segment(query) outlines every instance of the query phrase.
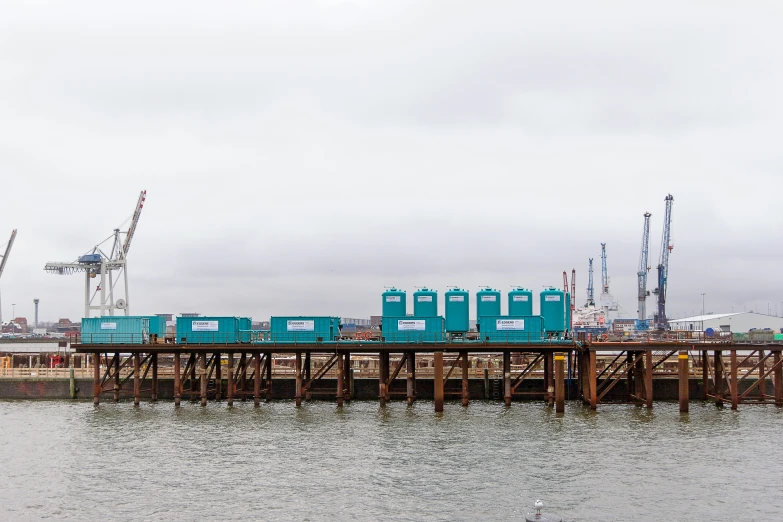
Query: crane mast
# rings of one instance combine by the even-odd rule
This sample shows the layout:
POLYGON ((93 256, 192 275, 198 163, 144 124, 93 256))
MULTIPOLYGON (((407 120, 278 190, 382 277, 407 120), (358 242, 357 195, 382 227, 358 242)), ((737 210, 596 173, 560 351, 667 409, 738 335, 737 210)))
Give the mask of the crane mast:
POLYGON ((609 294, 609 282, 607 266, 606 249, 606 243, 601 243, 601 248, 602 270, 602 294, 609 294))
POLYGON ((593 264, 593 258, 589 258, 588 284, 587 289, 587 300, 586 305, 587 307, 595 305, 594 294, 593 264))
POLYGON ((642 243, 640 256, 639 269, 637 273, 638 277, 638 320, 640 324, 636 328, 646 330, 646 299, 649 294, 647 287, 648 271, 650 270, 649 261, 649 244, 650 220, 651 214, 645 211, 644 218, 644 223, 642 243))
POLYGON ((673 197, 670 193, 665 199, 665 210, 663 234, 662 239, 659 264, 657 268, 658 274, 658 286, 654 292, 657 296, 657 301, 656 328, 660 330, 667 329, 668 326, 665 309, 667 286, 668 279, 669 255, 674 247, 671 244, 671 217, 673 197))
MULTIPOLYGON (((1 278, 5 267, 17 233, 17 229, 14 229, 11 234, 10 238, 5 249, 4 254, 0 258, 0 276, 1 278)), ((0 305, 0 323, 2 323, 2 308, 0 305)))

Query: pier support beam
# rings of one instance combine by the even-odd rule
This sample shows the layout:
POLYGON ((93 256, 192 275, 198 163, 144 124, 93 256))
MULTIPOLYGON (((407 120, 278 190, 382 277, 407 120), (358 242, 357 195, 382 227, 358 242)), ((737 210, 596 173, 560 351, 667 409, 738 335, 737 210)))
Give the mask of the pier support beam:
POLYGON ((464 407, 468 406, 469 402, 469 383, 468 378, 469 374, 468 359, 468 351, 461 351, 460 354, 462 374, 462 391, 461 389, 462 406, 464 407))
POLYGON ((411 351, 407 355, 407 399, 407 403, 410 407, 414 403, 415 399, 416 392, 415 387, 415 352, 411 351))
POLYGON ((647 409, 653 409, 653 367, 652 350, 649 349, 645 351, 644 376, 645 402, 647 409))
POLYGON ((715 389, 714 397, 716 406, 723 406, 724 380, 725 369, 723 362, 722 351, 716 350, 714 353, 714 362, 713 366, 715 379, 714 383, 715 389))
POLYGON ((140 402, 140 391, 141 377, 140 372, 141 368, 140 363, 140 354, 137 352, 133 354, 134 381, 133 384, 134 406, 139 406, 140 402))
POLYGON ((120 376, 120 353, 115 353, 113 358, 114 368, 114 389, 113 398, 115 402, 119 401, 121 383, 120 376))
POLYGON ((200 390, 201 406, 207 406, 207 383, 208 385, 207 376, 206 362, 207 356, 206 352, 199 354, 199 374, 200 390))
POLYGON ((510 407, 512 398, 511 379, 511 375, 510 352, 504 350, 503 355, 503 368, 504 390, 504 400, 505 406, 510 407))
POLYGON ((589 403, 591 409, 596 410, 597 408, 597 381, 596 358, 596 352, 592 350, 586 353, 588 358, 587 367, 587 375, 589 395, 589 403))
POLYGON ((180 407, 182 387, 181 382, 181 362, 179 353, 174 353, 174 399, 175 407, 180 407))
POLYGON ((296 378, 295 389, 295 395, 296 407, 300 407, 302 403, 302 377, 302 352, 296 352, 295 361, 295 374, 296 378))
POLYGON ((100 401, 100 396, 102 392, 101 376, 100 369, 100 354, 97 352, 93 354, 93 376, 94 380, 93 387, 93 394, 94 398, 93 401, 95 406, 99 405, 100 401))
POLYGON ((689 409, 689 359, 687 350, 680 350, 678 355, 679 385, 679 407, 680 413, 688 413, 689 409))
POLYGON ((443 367, 443 352, 435 352, 434 355, 434 406, 436 414, 444 411, 444 390, 443 367))
POLYGON ((563 353, 554 354, 555 376, 555 403, 556 413, 564 413, 565 387, 564 377, 565 367, 565 357, 563 353))
POLYGON ((233 352, 227 352, 227 389, 226 393, 227 397, 227 404, 229 407, 233 406, 234 394, 235 390, 234 375, 234 356, 233 352))
POLYGON ((774 388, 775 404, 779 406, 783 406, 783 367, 780 363, 781 359, 781 352, 776 350, 773 354, 774 376, 774 388))
POLYGON ((262 374, 261 359, 261 354, 257 352, 254 355, 254 390, 253 388, 254 406, 256 407, 260 407, 261 383, 262 374))
POLYGON ((737 350, 732 348, 730 356, 731 360, 730 375, 730 383, 731 407, 732 410, 737 410, 739 401, 738 386, 738 369, 737 350))
POLYGON ((158 354, 156 353, 151 354, 152 375, 151 399, 153 402, 158 400, 159 385, 158 378, 158 354))
POLYGON ((345 367, 344 357, 342 354, 338 354, 337 359, 337 392, 336 390, 337 406, 342 408, 344 401, 344 375, 345 367))

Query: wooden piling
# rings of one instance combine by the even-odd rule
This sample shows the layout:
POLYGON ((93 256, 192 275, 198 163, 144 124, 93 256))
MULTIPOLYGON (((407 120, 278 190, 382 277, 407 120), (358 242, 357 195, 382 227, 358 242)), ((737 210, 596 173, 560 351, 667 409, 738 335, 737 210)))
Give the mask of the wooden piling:
POLYGON ((266 364, 266 392, 265 401, 270 402, 272 398, 272 376, 273 354, 270 352, 266 354, 267 359, 266 364))
POLYGON ((407 392, 407 403, 410 407, 414 403, 415 399, 415 352, 409 351, 407 355, 407 380, 406 384, 407 392))
POLYGON ((140 369, 140 354, 137 352, 133 354, 134 376, 133 388, 134 402, 134 406, 139 406, 140 402, 140 384, 141 380, 140 369))
POLYGON ((114 363, 114 391, 113 398, 115 402, 119 402, 121 382, 120 377, 120 354, 115 352, 113 361, 114 363))
POLYGON ((487 367, 483 368, 484 390, 484 399, 487 400, 490 398, 490 387, 489 370, 487 367))
POLYGON ((737 410, 739 401, 738 386, 738 369, 737 350, 732 348, 730 355, 731 364, 730 371, 730 384, 731 406, 731 410, 737 410))
POLYGON ((564 375, 565 371, 565 357, 563 353, 554 354, 555 378, 555 403, 556 413, 564 413, 565 387, 564 375))
POLYGON ((550 353, 544 353, 544 376, 545 396, 545 400, 548 407, 552 407, 554 404, 554 393, 553 370, 553 355, 550 353))
MULTIPOLYGON (((304 361, 304 366, 303 370, 304 374, 304 378, 303 381, 309 383, 311 380, 311 373, 312 367, 311 352, 305 352, 304 361)), ((309 386, 304 392, 304 401, 310 401, 312 397, 312 394, 309 386)))
POLYGON ((214 353, 215 369, 215 400, 218 401, 222 399, 222 389, 223 385, 222 378, 221 357, 221 353, 214 353))
POLYGON ((511 377, 510 351, 503 351, 503 367, 504 389, 504 402, 505 406, 510 407, 512 399, 511 377))
POLYGON ((469 383, 468 379, 469 375, 468 358, 468 351, 461 351, 460 353, 462 376, 462 391, 461 389, 462 406, 464 407, 468 406, 469 402, 469 383))
POLYGON ((597 380, 596 357, 596 353, 592 350, 587 353, 588 357, 587 372, 588 387, 589 391, 589 403, 591 409, 596 410, 597 408, 597 380))
POLYGON ((94 399, 93 401, 95 406, 99 405, 100 401, 100 397, 102 390, 101 380, 100 363, 100 354, 96 352, 93 355, 93 393, 94 399))
POLYGON ((644 374, 645 404, 647 409, 653 409, 653 367, 652 350, 648 349, 645 353, 644 374))
POLYGON ((260 407, 261 383, 262 374, 261 359, 261 354, 257 352, 254 355, 254 390, 253 388, 254 406, 256 407, 260 407))
POLYGON ((234 395, 235 391, 234 374, 235 374, 234 367, 234 352, 227 352, 227 388, 226 392, 227 398, 227 405, 231 408, 233 405, 234 395))
POLYGON ((774 377, 774 390, 775 404, 779 406, 783 406, 783 365, 781 365, 781 352, 778 350, 773 353, 774 377))
POLYGON ((688 413, 689 409, 689 359, 687 350, 680 350, 678 355, 679 397, 679 405, 680 413, 688 413))
POLYGON ((444 390, 443 367, 443 352, 435 352, 434 355, 434 401, 435 413, 444 412, 444 390))
POLYGON ((342 408, 344 401, 344 357, 340 354, 338 354, 337 359, 337 392, 336 390, 337 406, 342 408))
POLYGON ((715 379, 714 383, 715 387, 715 394, 714 392, 716 406, 723 406, 724 376, 725 371, 723 362, 722 351, 716 349, 714 352, 714 364, 713 364, 715 379))
POLYGON ((390 354, 387 352, 381 352, 379 355, 379 394, 380 404, 384 405, 388 402, 389 398, 388 382, 390 373, 390 354))
POLYGON ((182 387, 181 382, 181 362, 179 353, 174 353, 174 397, 175 407, 180 407, 182 387))
POLYGON ((199 355, 199 374, 200 390, 201 406, 207 406, 207 383, 208 385, 207 376, 206 362, 207 356, 206 352, 199 355))
POLYGON ((352 397, 352 389, 350 383, 352 369, 351 356, 350 352, 344 353, 345 362, 343 372, 343 392, 344 400, 349 401, 352 397))
POLYGON ((158 378, 158 354, 156 353, 151 354, 152 374, 151 399, 153 402, 158 400, 159 385, 158 378))
POLYGON ((295 375, 296 379, 295 388, 295 395, 296 407, 300 407, 302 403, 302 385, 303 387, 302 378, 302 352, 297 351, 295 358, 295 375))
POLYGON ((702 399, 706 401, 708 399, 709 387, 709 352, 706 350, 701 350, 702 376, 702 399))

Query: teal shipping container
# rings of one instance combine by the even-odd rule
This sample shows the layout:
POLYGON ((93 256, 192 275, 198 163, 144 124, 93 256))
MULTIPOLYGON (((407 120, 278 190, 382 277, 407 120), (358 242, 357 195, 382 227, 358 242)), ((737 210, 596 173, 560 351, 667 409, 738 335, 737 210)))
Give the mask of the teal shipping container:
POLYGON ((501 316, 501 293, 497 290, 489 288, 485 288, 476 293, 477 325, 480 332, 480 319, 484 316, 501 316))
POLYGON ((532 343, 541 342, 546 335, 544 332, 544 318, 540 316, 485 316, 481 318, 480 328, 481 339, 488 342, 503 343, 532 343))
POLYGON ((294 344, 308 344, 335 341, 340 332, 339 317, 323 316, 296 316, 294 317, 272 317, 270 321, 270 335, 268 340, 275 343, 294 344))
POLYGON ((150 323, 148 318, 135 316, 107 316, 95 318, 82 318, 81 335, 81 343, 86 344, 145 344, 149 342, 150 323))
POLYGON ((566 331, 566 325, 565 323, 567 314, 564 291, 551 287, 540 293, 540 314, 544 319, 545 332, 556 333, 561 333, 566 331))
POLYGON ((469 316, 469 292, 458 288, 454 288, 446 292, 445 297, 445 331, 451 333, 464 333, 468 332, 470 327, 469 316))
POLYGON ((241 343, 250 343, 252 339, 252 318, 246 317, 239 317, 239 335, 241 343))
POLYGON ((423 288, 416 291, 413 295, 414 302, 413 311, 414 317, 438 317, 438 296, 437 291, 425 288, 423 288))
POLYGON ((239 332, 240 318, 231 316, 233 317, 177 317, 176 324, 176 334, 177 342, 183 344, 237 344, 240 340, 240 334, 239 332))
POLYGON ((424 343, 443 342, 445 338, 444 328, 445 322, 443 317, 382 317, 381 334, 384 342, 391 343, 424 343))
POLYGON ((382 294, 382 316, 387 317, 403 317, 407 315, 407 299, 406 292, 395 288, 391 288, 382 294))
MULTIPOLYGON (((145 318, 149 320, 149 332, 150 336, 155 336, 163 339, 166 334, 166 318, 162 316, 126 316, 128 317, 141 318, 145 318)), ((112 316, 115 317, 120 317, 118 316, 112 316)))
POLYGON ((511 290, 508 294, 508 316, 533 316, 533 291, 519 287, 511 290))

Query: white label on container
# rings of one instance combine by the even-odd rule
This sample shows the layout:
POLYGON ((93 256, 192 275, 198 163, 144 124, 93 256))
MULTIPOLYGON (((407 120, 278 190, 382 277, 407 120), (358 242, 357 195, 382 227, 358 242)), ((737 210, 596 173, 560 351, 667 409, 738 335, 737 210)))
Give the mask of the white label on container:
POLYGON ((516 302, 528 302, 529 300, 529 296, 527 295, 514 295, 513 297, 513 301, 516 302))
POLYGON ((398 331, 424 331, 426 328, 426 320, 398 320, 398 331))
POLYGON ((497 319, 496 322, 496 328, 498 331, 503 330, 524 330, 524 319, 497 319))
POLYGON ((401 296, 386 296, 386 302, 401 302, 401 296))
POLYGON ((287 331, 314 331, 314 320, 287 320, 287 331))
POLYGON ((417 296, 417 301, 420 302, 431 302, 433 301, 432 296, 417 296))
POLYGON ((116 330, 117 328, 117 323, 115 322, 102 322, 100 326, 101 330, 116 330))
POLYGON ((450 296, 449 299, 450 302, 464 302, 464 296, 460 295, 456 296, 450 296))
POLYGON ((192 323, 192 332, 203 331, 219 331, 218 321, 197 321, 193 320, 192 323))
POLYGON ((561 301, 561 296, 559 295, 546 295, 545 297, 545 301, 550 302, 557 302, 561 301))
POLYGON ((495 302, 496 300, 496 296, 494 295, 490 295, 486 296, 482 296, 481 299, 482 302, 495 302))

